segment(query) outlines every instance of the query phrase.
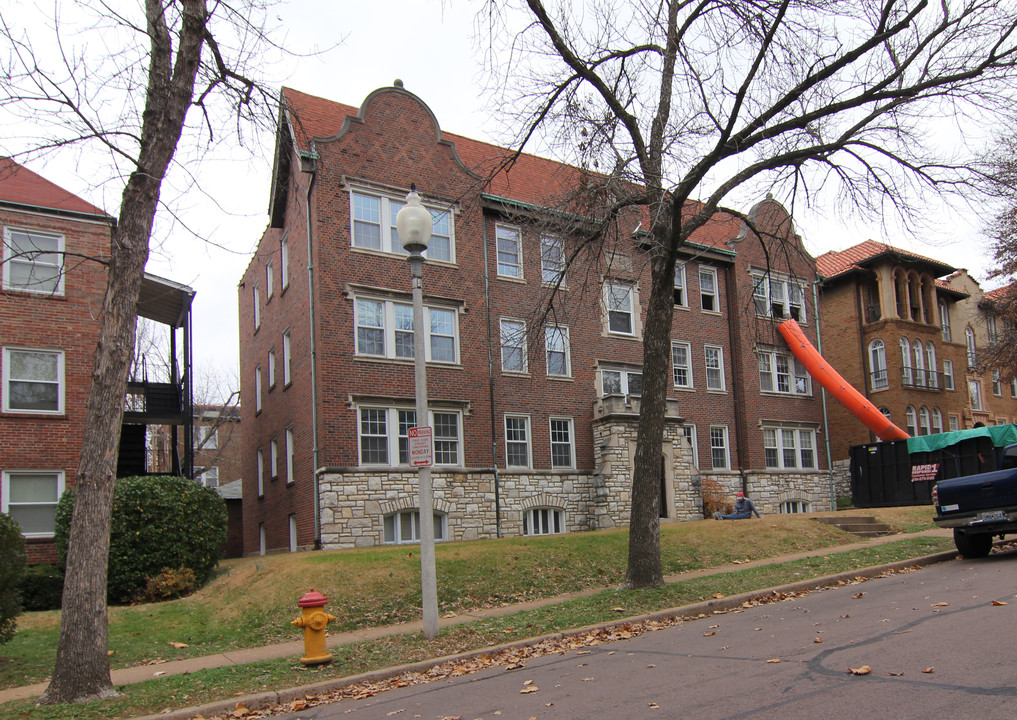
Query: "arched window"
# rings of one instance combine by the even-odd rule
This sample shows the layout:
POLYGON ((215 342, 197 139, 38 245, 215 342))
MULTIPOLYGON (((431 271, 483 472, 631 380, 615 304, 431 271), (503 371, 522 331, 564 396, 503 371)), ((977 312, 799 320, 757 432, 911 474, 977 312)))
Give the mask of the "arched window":
POLYGON ((919 411, 920 431, 922 435, 926 435, 931 434, 930 413, 928 407, 922 406, 919 411))
POLYGON ((906 408, 906 420, 907 432, 913 437, 918 435, 917 418, 917 414, 915 408, 909 404, 906 408))
POLYGON ((911 356, 910 343, 907 338, 900 338, 900 347, 902 362, 902 381, 905 386, 913 386, 912 361, 911 356))
POLYGON ((937 434, 943 432, 943 418, 941 410, 937 407, 932 410, 932 433, 937 434))
POLYGON ((890 409, 886 407, 877 408, 881 414, 888 420, 892 421, 890 409))
POLYGON ((967 361, 969 369, 977 366, 977 354, 974 331, 970 326, 965 329, 965 334, 967 350, 967 361))
POLYGON ((523 512, 523 535, 531 535, 561 534, 565 531, 563 515, 563 511, 558 508, 532 508, 523 512))
POLYGON ((888 387, 888 379, 886 367, 886 360, 885 347, 883 341, 879 339, 874 339, 869 346, 870 369, 871 385, 872 389, 880 389, 888 387))
POLYGON ((926 341, 926 357, 927 361, 926 365, 927 385, 932 388, 939 388, 936 352, 932 341, 926 341))
POLYGON ((924 348, 921 340, 916 339, 913 344, 914 364, 914 375, 915 385, 919 387, 924 387, 926 383, 924 348))
POLYGON ((798 514, 811 512, 811 503, 803 500, 788 500, 786 501, 782 501, 779 506, 779 514, 798 514))

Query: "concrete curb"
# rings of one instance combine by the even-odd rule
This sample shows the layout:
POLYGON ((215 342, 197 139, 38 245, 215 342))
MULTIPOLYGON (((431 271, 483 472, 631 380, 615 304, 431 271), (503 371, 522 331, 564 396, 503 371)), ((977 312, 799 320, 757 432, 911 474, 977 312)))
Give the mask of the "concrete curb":
POLYGON ((700 615, 740 608, 744 603, 778 594, 826 589, 861 578, 871 579, 886 573, 913 567, 923 567, 955 559, 959 554, 955 551, 946 551, 921 557, 849 571, 664 610, 530 638, 453 655, 450 655, 278 691, 236 697, 199 706, 135 718, 135 720, 189 720, 201 716, 206 717, 232 713, 238 701, 251 710, 284 704, 307 696, 340 690, 353 685, 383 681, 408 673, 422 673, 448 662, 463 662, 503 652, 576 636, 595 630, 610 630, 634 623, 678 619, 697 619, 700 615))

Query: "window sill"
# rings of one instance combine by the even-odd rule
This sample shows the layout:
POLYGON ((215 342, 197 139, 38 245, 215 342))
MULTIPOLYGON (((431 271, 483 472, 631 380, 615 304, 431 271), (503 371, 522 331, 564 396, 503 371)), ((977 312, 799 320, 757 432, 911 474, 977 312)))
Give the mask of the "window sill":
POLYGON ((531 373, 527 371, 518 371, 502 370, 500 374, 504 377, 510 377, 528 379, 532 377, 531 373))
POLYGON ((575 380, 574 376, 554 375, 546 375, 546 379, 549 381, 574 382, 575 380))
POLYGON ((526 285, 527 281, 525 278, 502 275, 499 274, 495 276, 495 279, 508 282, 526 285))

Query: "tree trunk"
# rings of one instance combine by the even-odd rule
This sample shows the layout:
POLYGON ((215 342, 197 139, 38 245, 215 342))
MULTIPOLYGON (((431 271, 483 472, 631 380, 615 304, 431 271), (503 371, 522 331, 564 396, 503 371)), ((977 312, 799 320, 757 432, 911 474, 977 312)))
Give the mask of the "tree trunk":
POLYGON ((641 398, 636 451, 633 471, 628 563, 625 585, 632 588, 651 588, 663 585, 659 532, 660 488, 659 478, 663 440, 673 303, 674 252, 666 252, 651 261, 651 288, 643 331, 644 354, 643 373, 643 394, 641 398))

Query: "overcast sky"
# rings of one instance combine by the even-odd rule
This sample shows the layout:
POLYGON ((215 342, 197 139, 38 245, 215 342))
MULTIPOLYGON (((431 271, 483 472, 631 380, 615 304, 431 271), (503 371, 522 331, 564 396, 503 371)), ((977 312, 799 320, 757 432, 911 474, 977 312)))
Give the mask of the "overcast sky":
MULTIPOLYGON (((474 42, 473 14, 478 4, 459 0, 377 0, 357 3, 300 0, 278 5, 277 13, 286 30, 285 46, 297 53, 309 53, 337 46, 323 55, 294 60, 274 73, 286 86, 357 107, 372 90, 402 78, 406 88, 429 105, 444 131, 499 143, 497 117, 488 109, 480 91, 481 56, 474 42)), ((181 216, 212 243, 202 242, 178 227, 154 251, 147 271, 190 285, 197 291, 194 308, 195 358, 197 367, 234 368, 238 363, 237 284, 267 223, 273 137, 267 134, 257 139, 261 149, 254 160, 244 156, 205 160, 200 178, 215 200, 195 190, 187 192, 181 216)), ((867 239, 882 241, 965 268, 982 282, 990 265, 989 252, 973 214, 936 213, 917 239, 900 227, 886 229, 820 209, 809 215, 798 208, 796 220, 812 255, 845 248, 867 239)), ((74 164, 51 158, 26 163, 32 170, 116 215, 119 188, 101 190, 90 185, 89 178, 76 176, 74 164)), ((17 0, 2 0, 1 5, 26 7, 17 0)))

